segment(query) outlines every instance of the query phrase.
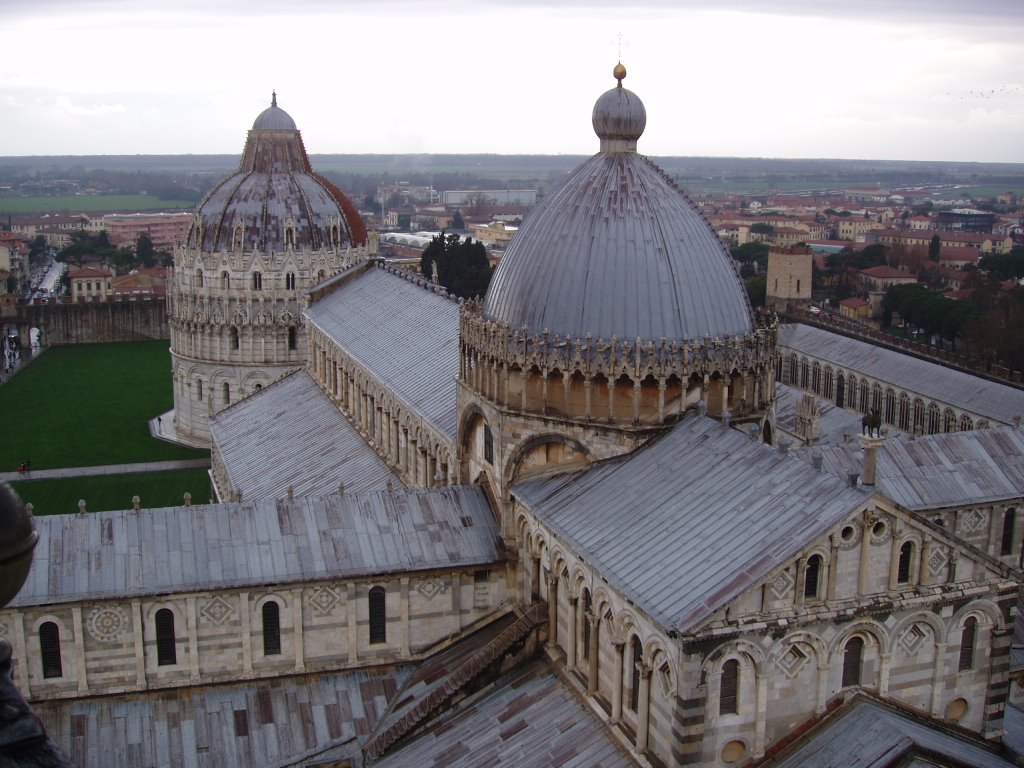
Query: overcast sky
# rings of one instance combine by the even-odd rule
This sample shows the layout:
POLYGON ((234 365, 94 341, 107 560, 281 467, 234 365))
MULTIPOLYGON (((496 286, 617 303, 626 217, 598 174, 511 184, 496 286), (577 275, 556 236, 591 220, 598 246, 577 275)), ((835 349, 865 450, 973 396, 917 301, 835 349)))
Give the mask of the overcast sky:
POLYGON ((449 0, 443 3, 394 0, 163 0, 0 0, 4 45, 0 65, 0 155, 240 153, 248 129, 276 88, 279 104, 295 119, 310 153, 594 153, 598 146, 589 121, 594 100, 615 83, 610 74, 619 54, 629 73, 624 84, 645 102, 649 121, 638 149, 649 155, 820 157, 1024 162, 1024 0, 647 0, 639 3, 601 0, 449 0))

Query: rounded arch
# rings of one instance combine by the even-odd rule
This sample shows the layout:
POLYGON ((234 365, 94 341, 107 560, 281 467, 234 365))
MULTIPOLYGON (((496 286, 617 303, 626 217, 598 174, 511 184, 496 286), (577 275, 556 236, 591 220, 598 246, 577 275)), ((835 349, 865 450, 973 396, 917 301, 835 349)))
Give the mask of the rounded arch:
POLYGON ((915 624, 927 624, 933 631, 934 642, 939 643, 947 634, 947 628, 934 614, 921 611, 917 611, 901 619, 893 628, 891 636, 897 639, 908 629, 915 624))
POLYGON ((995 631, 1002 630, 1004 626, 1001 612, 995 603, 986 599, 973 601, 962 607, 955 613, 949 623, 948 631, 943 636, 948 641, 953 639, 955 632, 957 639, 967 618, 972 616, 977 619, 979 628, 990 628, 995 631))
POLYGON ((258 615, 262 610, 263 605, 270 601, 277 602, 282 610, 282 620, 288 617, 287 609, 291 604, 290 600, 283 594, 276 592, 271 592, 262 595, 254 601, 252 615, 258 615))
POLYGON ((702 672, 711 675, 717 675, 721 673, 722 668, 726 661, 733 659, 741 662, 741 668, 745 666, 753 669, 757 672, 762 672, 766 669, 767 658, 762 650, 748 641, 740 639, 735 639, 724 644, 706 658, 702 668, 702 672))
POLYGON ((882 654, 890 654, 890 636, 883 626, 877 622, 867 619, 863 619, 844 628, 828 645, 828 653, 830 658, 837 653, 842 653, 846 643, 852 636, 859 636, 868 644, 873 644, 878 648, 878 652, 882 654))
POLYGON ((36 618, 31 625, 31 634, 37 636, 41 626, 46 623, 52 623, 56 625, 60 633, 60 638, 66 638, 70 637, 64 620, 59 618, 56 614, 48 613, 36 618))
POLYGON ((521 462, 532 450, 550 443, 560 444, 571 448, 576 452, 582 455, 587 465, 593 460, 591 452, 577 439, 567 435, 551 432, 536 435, 525 440, 512 450, 505 464, 504 476, 513 479, 518 475, 521 462))

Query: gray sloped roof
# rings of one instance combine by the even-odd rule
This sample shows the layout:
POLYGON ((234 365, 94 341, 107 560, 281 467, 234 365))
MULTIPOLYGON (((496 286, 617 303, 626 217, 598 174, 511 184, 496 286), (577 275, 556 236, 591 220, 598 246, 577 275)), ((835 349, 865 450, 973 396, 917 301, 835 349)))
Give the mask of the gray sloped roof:
POLYGON ((835 367, 854 371, 914 392, 939 404, 961 408, 1003 424, 1011 424, 1015 415, 1024 415, 1024 390, 1000 384, 904 354, 803 324, 780 325, 778 344, 780 352, 786 348, 813 356, 830 363, 835 367))
POLYGON ((441 718, 407 744, 373 763, 378 768, 420 767, 468 768, 500 765, 504 768, 535 768, 539 766, 559 766, 563 768, 626 768, 637 765, 616 743, 609 732, 591 710, 583 706, 577 695, 562 684, 546 662, 534 661, 508 674, 497 683, 491 692, 479 699, 469 699, 441 718))
POLYGON ((808 734, 803 735, 793 748, 782 750, 779 756, 756 763, 761 768, 885 768, 891 766, 955 766, 959 768, 1009 768, 1015 764, 1013 760, 1000 754, 990 744, 933 724, 921 718, 885 705, 862 695, 843 706, 808 734))
POLYGON ((336 493, 342 481, 347 492, 384 489, 389 480, 399 485, 398 479, 381 457, 374 452, 338 409, 312 380, 305 369, 300 369, 217 414, 210 422, 211 436, 233 487, 242 491, 242 499, 284 498, 290 486, 295 496, 317 496, 336 493))
MULTIPOLYGON (((876 469, 876 489, 908 510, 920 510, 967 504, 977 504, 1024 497, 1024 433, 1012 426, 988 429, 887 440, 878 451, 876 469)), ((825 463, 833 473, 844 477, 848 471, 861 471, 863 460, 859 444, 823 448, 825 463)))
POLYGON ((459 327, 458 304, 384 268, 370 266, 303 312, 307 321, 321 330, 410 407, 454 443, 456 436, 456 377, 459 371, 459 327))
POLYGON ((601 152, 581 165, 526 218, 495 271, 483 308, 484 317, 506 323, 516 330, 525 325, 537 334, 546 329, 558 336, 655 340, 745 334, 754 328, 747 296, 730 258, 710 226, 659 168, 646 158, 634 152, 601 152))
POLYGON ((517 483, 512 492, 614 587, 667 629, 688 632, 734 597, 769 575, 771 571, 865 503, 867 496, 829 473, 817 472, 794 456, 787 456, 707 417, 684 418, 666 437, 624 458, 603 461, 582 472, 517 483))
POLYGON ((500 532, 482 491, 467 485, 438 489, 355 494, 329 497, 263 501, 38 517, 36 523, 39 539, 26 583, 12 604, 19 606, 119 597, 354 577, 371 574, 466 566, 494 562, 498 557, 495 542, 500 532))
POLYGON ((93 768, 197 768, 201 766, 294 766, 305 757, 357 757, 359 738, 373 728, 391 697, 410 671, 408 667, 395 667, 384 670, 360 670, 256 680, 238 684, 203 686, 72 700, 40 701, 32 703, 52 738, 66 750, 72 765, 93 768))
MULTIPOLYGON (((831 401, 815 396, 821 417, 820 425, 821 435, 815 444, 822 445, 843 442, 847 434, 854 436, 861 434, 862 430, 861 424, 862 414, 838 407, 831 401)), ((796 416, 797 408, 805 392, 797 388, 776 382, 775 423, 781 429, 793 433, 796 428, 796 416)), ((889 425, 890 434, 896 434, 897 430, 889 425)))

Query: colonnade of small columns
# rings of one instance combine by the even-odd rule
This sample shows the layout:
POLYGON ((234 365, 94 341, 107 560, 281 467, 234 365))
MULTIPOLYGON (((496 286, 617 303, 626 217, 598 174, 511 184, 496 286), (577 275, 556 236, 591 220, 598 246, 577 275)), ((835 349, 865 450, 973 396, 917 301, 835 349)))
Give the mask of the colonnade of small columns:
POLYGON ((465 302, 460 310, 460 379, 474 391, 502 407, 540 415, 640 425, 660 425, 674 421, 703 399, 714 416, 727 409, 737 418, 761 411, 773 398, 774 326, 766 326, 744 337, 690 341, 631 342, 554 338, 545 333, 535 337, 513 332, 506 326, 484 320, 475 302, 465 302))
POLYGON ((309 337, 310 349, 308 370, 324 391, 351 420, 373 449, 391 466, 395 467, 408 485, 428 488, 457 484, 457 463, 453 461, 454 449, 449 439, 437 431, 357 363, 328 336, 316 328, 311 328, 309 337))
POLYGON ((915 392, 870 378, 853 370, 838 368, 809 356, 790 352, 779 352, 776 361, 776 377, 778 381, 815 394, 835 403, 839 407, 865 414, 870 410, 878 412, 883 423, 913 434, 931 434, 989 428, 990 421, 977 414, 939 402, 915 392))

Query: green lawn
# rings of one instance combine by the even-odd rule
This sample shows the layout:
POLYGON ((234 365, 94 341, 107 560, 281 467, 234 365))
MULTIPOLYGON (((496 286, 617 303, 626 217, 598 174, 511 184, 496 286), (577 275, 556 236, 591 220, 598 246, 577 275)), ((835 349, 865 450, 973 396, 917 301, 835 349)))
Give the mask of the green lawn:
POLYGON ((67 196, 14 197, 0 199, 0 214, 47 213, 62 212, 79 213, 84 212, 145 211, 179 209, 192 210, 195 206, 194 202, 176 200, 163 200, 153 195, 71 195, 67 196))
POLYGON ((56 480, 33 480, 10 483, 26 503, 32 503, 34 515, 71 514, 78 511, 78 500, 85 499, 87 511, 93 512, 131 508, 132 497, 138 494, 142 508, 154 508, 183 505, 184 492, 190 492, 194 504, 204 504, 210 501, 210 481, 205 469, 193 469, 173 471, 106 476, 71 478, 56 480))
POLYGON ((150 437, 147 422, 173 406, 170 356, 167 340, 137 343, 60 346, 50 348, 0 388, 0 466, 11 472, 24 460, 30 459, 34 470, 38 469, 196 458, 208 453, 172 444, 150 437))

